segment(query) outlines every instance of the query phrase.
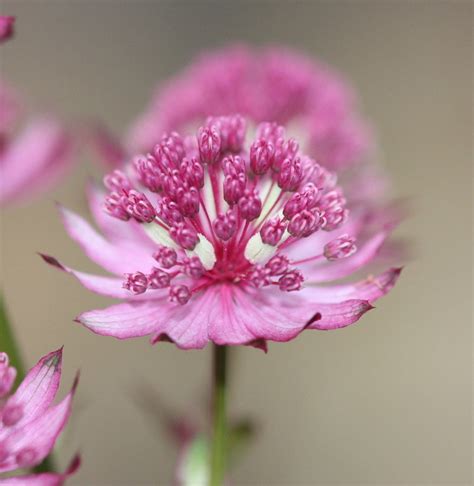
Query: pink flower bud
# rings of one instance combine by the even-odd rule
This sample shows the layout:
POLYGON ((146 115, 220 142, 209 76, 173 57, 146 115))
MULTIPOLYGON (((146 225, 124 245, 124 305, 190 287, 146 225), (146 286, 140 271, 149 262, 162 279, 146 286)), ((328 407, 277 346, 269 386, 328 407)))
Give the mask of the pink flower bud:
POLYGON ((185 274, 195 279, 199 278, 204 274, 205 270, 199 258, 197 257, 192 257, 190 258, 185 258, 183 262, 183 266, 185 274))
POLYGON ((250 166, 253 172, 258 175, 262 175, 266 173, 272 165, 273 161, 274 153, 274 147, 272 143, 262 138, 257 140, 251 145, 250 152, 250 166))
POLYGON ((104 209, 109 215, 121 220, 126 221, 130 220, 130 216, 125 207, 123 203, 123 196, 113 191, 112 193, 105 197, 104 204, 104 209))
POLYGON ((162 289, 167 287, 170 285, 171 279, 170 275, 166 272, 160 269, 154 267, 151 272, 148 276, 148 284, 150 288, 155 289, 162 289))
POLYGON ((186 285, 174 285, 170 287, 169 296, 170 302, 176 302, 182 305, 184 305, 189 301, 191 297, 191 293, 189 289, 186 285))
POLYGON ((182 187, 177 190, 176 195, 176 202, 180 209, 182 215, 186 217, 191 217, 195 215, 199 212, 200 203, 199 194, 198 190, 194 187, 187 188, 182 187))
POLYGON ((319 203, 324 215, 325 222, 322 228, 326 231, 331 231, 338 228, 347 220, 348 212, 346 208, 346 201, 340 189, 337 188, 323 195, 319 203))
POLYGON ((218 215, 213 224, 215 233, 217 237, 224 241, 228 241, 235 233, 237 228, 237 219, 235 215, 234 211, 230 210, 225 214, 218 215))
POLYGON ((299 213, 295 214, 291 219, 288 225, 288 231, 292 236, 297 237, 306 237, 310 235, 316 231, 320 228, 324 221, 321 217, 320 213, 315 209, 311 210, 304 210, 299 213))
POLYGON ((241 157, 237 156, 230 155, 225 157, 222 161, 222 166, 224 174, 235 177, 241 174, 245 174, 246 170, 245 162, 241 157))
POLYGON ((171 248, 164 246, 160 245, 157 251, 153 254, 153 258, 164 268, 168 269, 173 267, 177 262, 177 254, 175 250, 171 248))
POLYGON ((202 165, 195 156, 189 159, 185 158, 183 159, 179 169, 182 179, 190 186, 196 187, 197 189, 201 189, 204 185, 204 169, 202 165))
POLYGON ((261 213, 262 208, 262 204, 257 192, 246 189, 244 195, 239 199, 238 204, 239 209, 241 217, 247 221, 251 221, 259 217, 261 213))
POLYGON ((134 158, 133 163, 135 169, 138 175, 140 182, 152 192, 158 192, 162 190, 163 178, 163 173, 154 157, 150 153, 146 156, 138 156, 134 158))
POLYGON ((286 191, 293 191, 297 190, 303 178, 303 170, 301 162, 299 157, 293 158, 295 159, 286 158, 281 165, 280 172, 278 176, 278 183, 279 187, 286 191))
POLYGON ((152 205, 148 199, 144 194, 139 192, 132 189, 129 191, 128 195, 123 197, 123 204, 128 214, 133 217, 136 221, 144 223, 144 222, 151 223, 155 218, 156 214, 155 210, 152 205))
POLYGON ((266 263, 265 267, 270 270, 270 275, 275 276, 284 274, 288 269, 289 265, 289 261, 287 257, 283 255, 275 255, 266 263))
POLYGON ((262 265, 255 265, 247 275, 247 279, 251 282, 254 287, 259 288, 266 286, 271 284, 270 274, 270 270, 262 265))
POLYGON ((129 290, 135 294, 140 294, 144 293, 147 289, 148 285, 148 280, 145 274, 141 272, 131 273, 125 274, 126 279, 123 284, 123 288, 129 290))
POLYGON ((279 286, 280 290, 289 292, 292 291, 296 291, 301 289, 304 278, 302 274, 299 270, 294 269, 289 271, 282 276, 278 281, 279 286))
POLYGON ((356 251, 355 238, 346 234, 344 234, 334 240, 330 242, 325 245, 323 253, 326 258, 330 261, 336 260, 349 257, 356 251))
POLYGON ((275 153, 273 161, 272 169, 276 172, 280 172, 283 164, 286 160, 293 160, 296 156, 299 149, 299 145, 294 139, 290 139, 286 142, 282 139, 278 139, 275 143, 275 153))
POLYGON ((177 223, 170 228, 170 235, 176 243, 177 243, 184 249, 192 251, 199 242, 199 238, 195 229, 191 226, 185 223, 177 223))
POLYGON ((227 175, 224 180, 224 198, 227 203, 232 206, 238 202, 240 198, 244 195, 247 180, 244 172, 234 175, 227 175))
POLYGON ((113 172, 106 175, 103 180, 105 187, 111 191, 117 192, 121 194, 122 192, 126 194, 131 188, 130 182, 128 178, 122 171, 118 170, 114 170, 113 172))
POLYGON ((156 212, 158 217, 164 222, 169 225, 173 225, 184 221, 184 219, 178 204, 171 200, 169 197, 165 196, 158 203, 156 212))
POLYGON ((198 134, 198 146, 201 159, 202 163, 210 164, 216 162, 220 156, 221 146, 221 137, 218 128, 214 126, 210 127, 200 127, 198 134))
POLYGON ((279 243, 286 229, 287 224, 278 218, 274 218, 266 221, 262 226, 260 232, 261 238, 263 242, 270 245, 275 246, 279 243))
POLYGON ((159 167, 165 174, 177 169, 184 156, 185 152, 183 140, 181 138, 177 133, 174 132, 170 135, 165 134, 159 144, 155 145, 153 149, 153 155, 157 162, 159 167))

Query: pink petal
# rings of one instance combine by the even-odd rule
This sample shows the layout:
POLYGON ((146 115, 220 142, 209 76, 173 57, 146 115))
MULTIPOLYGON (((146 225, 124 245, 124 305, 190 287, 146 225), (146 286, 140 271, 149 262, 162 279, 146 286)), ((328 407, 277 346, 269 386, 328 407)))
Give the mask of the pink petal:
POLYGON ((62 207, 59 207, 62 217, 64 226, 70 237, 78 243, 91 260, 110 272, 121 276, 125 273, 138 271, 147 272, 151 269, 156 262, 152 258, 151 254, 144 249, 137 246, 131 248, 126 246, 126 243, 122 246, 108 242, 88 223, 78 215, 73 212, 62 207))
MULTIPOLYGON (((72 399, 77 385, 77 377, 72 389, 66 397, 58 404, 49 408, 43 413, 24 425, 15 429, 4 438, 1 438, 2 446, 9 455, 0 465, 0 472, 9 471, 21 467, 18 463, 18 454, 26 449, 30 450, 34 455, 31 461, 31 466, 38 464, 50 453, 59 435, 65 426, 70 415, 72 399)), ((2 432, 7 428, 5 427, 2 432)))
POLYGON ((7 410, 11 407, 16 406, 21 406, 22 413, 21 418, 15 426, 5 427, 0 431, 0 438, 7 434, 11 433, 12 429, 18 428, 42 414, 49 406, 55 398, 60 382, 62 358, 62 348, 44 356, 27 374, 15 393, 11 396, 3 407, 3 411, 7 410))
POLYGON ((402 268, 392 268, 377 276, 370 276, 363 280, 355 283, 339 285, 332 285, 324 287, 318 286, 313 286, 307 281, 305 288, 301 291, 307 298, 311 298, 311 296, 323 303, 335 303, 350 299, 366 300, 372 302, 386 294, 393 288, 401 272, 402 268))
POLYGON ((71 141, 60 123, 53 118, 45 117, 31 122, 23 131, 6 149, 0 156, 0 164, 2 175, 0 182, 0 203, 9 202, 14 199, 29 197, 40 191, 44 191, 53 184, 70 163, 71 141))
POLYGON ((370 262, 375 257, 386 240, 389 234, 388 232, 384 231, 377 234, 371 238, 361 246, 357 250, 353 256, 334 262, 324 263, 324 265, 312 266, 309 270, 305 267, 303 271, 306 279, 312 283, 326 282, 346 277, 352 274, 370 262))
POLYGON ((176 307, 176 305, 167 303, 165 299, 142 302, 130 302, 114 305, 101 310, 94 310, 83 313, 75 320, 99 335, 111 336, 121 339, 125 339, 149 335, 153 333, 165 322, 170 308, 176 307))
POLYGON ((315 312, 315 305, 309 304, 295 295, 290 298, 278 291, 279 295, 271 290, 253 292, 247 292, 235 287, 227 286, 221 286, 221 295, 214 306, 209 309, 209 339, 218 344, 228 344, 232 345, 260 343, 264 340, 281 341, 289 341, 298 335, 304 328, 307 322, 315 312))
POLYGON ((211 311, 215 306, 219 306, 218 298, 219 292, 217 287, 208 290, 185 305, 168 304, 168 310, 161 322, 151 343, 162 341, 170 341, 174 343, 181 349, 202 349, 209 341, 209 328, 212 317, 211 311))
POLYGON ((357 321, 365 313, 373 308, 369 302, 364 300, 353 299, 334 304, 318 304, 317 307, 318 310, 309 321, 307 325, 307 329, 330 330, 345 327, 357 321))
POLYGON ((72 275, 87 289, 104 296, 121 299, 140 300, 145 300, 156 299, 158 290, 151 289, 143 294, 135 295, 128 290, 123 288, 123 277, 122 279, 91 274, 74 270, 62 264, 54 257, 39 253, 45 262, 63 271, 72 275))
POLYGON ((80 466, 80 456, 75 456, 71 462, 67 470, 63 473, 46 473, 26 475, 1 479, 0 480, 0 486, 61 486, 67 478, 75 473, 80 466))

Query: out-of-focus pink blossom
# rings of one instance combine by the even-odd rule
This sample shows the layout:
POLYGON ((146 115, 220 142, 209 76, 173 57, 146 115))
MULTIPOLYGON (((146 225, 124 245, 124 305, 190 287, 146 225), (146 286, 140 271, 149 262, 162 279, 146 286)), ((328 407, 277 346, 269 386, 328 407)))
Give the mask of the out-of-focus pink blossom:
POLYGON ((14 33, 14 29, 15 17, 11 16, 6 16, 0 15, 0 44, 8 40, 12 37, 14 33))
POLYGON ((20 113, 20 102, 17 96, 10 87, 0 79, 0 204, 4 205, 25 200, 49 189, 64 173, 71 161, 72 138, 57 118, 51 115, 45 115, 37 116, 29 120, 23 128, 17 133, 15 126, 20 113))
MULTIPOLYGON (((0 473, 26 468, 31 468, 41 463, 52 450, 57 439, 69 419, 72 401, 77 384, 77 378, 69 394, 59 404, 52 404, 59 387, 61 373, 62 351, 61 349, 45 355, 28 373, 15 392, 11 392, 16 371, 10 365, 6 353, 0 353, 0 473)), ((79 457, 76 457, 65 473, 45 473, 0 479, 0 485, 49 486, 60 486, 67 477, 75 472, 79 466, 79 457)))
POLYGON ((353 323, 372 307, 372 303, 392 288, 400 272, 398 268, 352 283, 325 285, 330 282, 350 276, 371 262, 389 234, 389 229, 383 226, 369 236, 365 232, 365 216, 358 214, 349 219, 346 201, 334 175, 299 150, 297 141, 287 137, 283 127, 268 122, 258 126, 255 138, 242 136, 241 117, 209 118, 193 138, 183 139, 176 133, 165 135, 149 154, 140 157, 144 164, 127 164, 124 169, 127 179, 116 172, 104 179, 110 193, 116 193, 117 203, 128 219, 107 210, 107 194, 91 186, 89 193, 90 208, 103 237, 78 215, 61 208, 64 225, 70 236, 79 243, 90 258, 115 276, 103 277, 72 270, 51 257, 43 255, 47 262, 73 275, 87 288, 97 293, 126 301, 105 309, 82 313, 76 320, 97 334, 113 336, 122 339, 150 335, 153 342, 172 341, 182 349, 202 348, 210 341, 220 345, 248 344, 264 348, 267 340, 288 341, 305 329, 336 329, 353 323), (359 240, 359 252, 337 260, 324 258, 325 246, 347 234, 359 240), (272 146, 271 162, 265 170, 259 165, 256 172, 249 162, 251 146, 272 146), (136 208, 129 205, 130 193, 149 202, 154 219, 136 218, 136 208), (191 213, 181 194, 197 194, 197 209, 191 213), (187 172, 191 159, 197 173, 203 175, 204 185, 200 187, 201 177, 182 177, 184 167, 187 172), (281 178, 283 167, 299 167, 297 175, 281 178))
POLYGON ((148 107, 133 125, 128 136, 128 145, 131 150, 149 150, 160 133, 173 130, 184 131, 190 126, 202 123, 207 116, 216 116, 240 113, 255 123, 273 121, 289 126, 304 138, 304 149, 321 164, 335 171, 363 161, 372 145, 369 127, 358 113, 355 93, 343 77, 327 66, 286 48, 272 47, 256 50, 243 46, 233 46, 202 54, 182 72, 157 89, 148 107))

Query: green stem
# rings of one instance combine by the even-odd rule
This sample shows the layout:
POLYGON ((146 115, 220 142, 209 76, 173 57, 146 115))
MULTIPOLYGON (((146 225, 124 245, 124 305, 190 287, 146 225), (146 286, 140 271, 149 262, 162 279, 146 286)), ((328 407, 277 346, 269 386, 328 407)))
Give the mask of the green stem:
POLYGON ((227 348, 224 346, 213 345, 213 434, 211 448, 210 475, 210 486, 222 486, 225 473, 227 449, 226 405, 227 352, 227 348))
POLYGON ((5 305, 3 300, 3 296, 0 293, 0 351, 7 352, 11 366, 15 367, 17 371, 16 384, 22 381, 25 375, 25 372, 22 359, 15 339, 11 325, 10 325, 5 305))
MULTIPOLYGON (((9 321, 7 311, 4 302, 3 296, 0 292, 0 351, 7 352, 11 366, 15 367, 17 371, 16 384, 17 385, 25 378, 25 369, 19 348, 13 332, 12 327, 9 321)), ((43 462, 35 467, 34 470, 37 473, 54 471, 54 461, 51 453, 43 462)))

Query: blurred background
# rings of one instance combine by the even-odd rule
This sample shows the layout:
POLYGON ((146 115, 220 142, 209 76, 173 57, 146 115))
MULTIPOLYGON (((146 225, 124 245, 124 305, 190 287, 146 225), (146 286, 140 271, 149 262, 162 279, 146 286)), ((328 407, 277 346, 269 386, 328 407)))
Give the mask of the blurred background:
MULTIPOLYGON (((240 39, 253 44, 279 43, 297 48, 334 66, 354 82, 364 111, 375 127, 381 149, 381 162, 393 179, 396 195, 411 197, 413 214, 397 233, 414 241, 416 259, 407 266, 396 288, 356 325, 339 332, 306 332, 288 344, 271 344, 268 355, 252 348, 238 348, 232 368, 231 416, 254 416, 261 432, 233 472, 233 485, 394 484, 472 484, 472 374, 471 281, 472 215, 471 195, 472 117, 472 3, 459 1, 314 2, 288 1, 181 2, 91 1, 62 2, 2 1, 2 13, 17 15, 17 37, 1 51, 1 73, 39 109, 45 106, 71 120, 98 117, 120 134, 144 107, 156 83, 176 73, 200 51, 240 39)), ((89 152, 82 152, 80 162, 62 185, 33 203, 3 210, 1 218, 1 276, 7 304, 28 365, 59 345, 65 344, 63 392, 67 390, 76 369, 81 368, 81 382, 72 420, 60 446, 59 460, 64 466, 77 448, 84 456, 81 471, 67 484, 86 485, 169 485, 177 453, 162 429, 140 410, 134 397, 140 387, 150 387, 174 410, 204 413, 210 366, 210 351, 183 352, 165 343, 151 348, 145 339, 123 342, 94 335, 71 321, 80 311, 106 306, 106 299, 93 295, 71 278, 46 266, 35 253, 43 250, 76 268, 92 271, 94 267, 64 232, 53 203, 55 199, 86 216, 83 188, 88 175, 101 175, 89 152)))

